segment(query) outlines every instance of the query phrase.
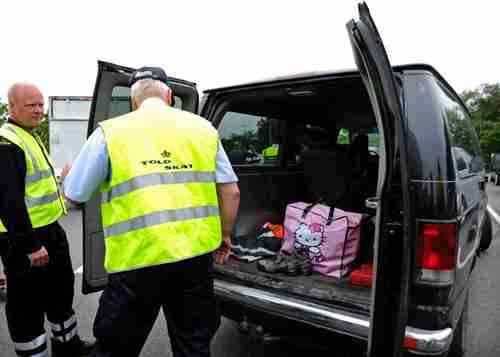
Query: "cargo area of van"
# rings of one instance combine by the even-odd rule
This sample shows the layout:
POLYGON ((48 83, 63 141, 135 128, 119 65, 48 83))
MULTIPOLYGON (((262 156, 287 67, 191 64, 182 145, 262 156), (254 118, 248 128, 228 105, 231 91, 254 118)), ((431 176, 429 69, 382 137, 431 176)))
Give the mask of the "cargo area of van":
POLYGON ((231 100, 224 103, 218 117, 218 129, 221 141, 238 177, 241 195, 239 212, 232 239, 234 247, 239 248, 240 242, 258 241, 264 225, 284 225, 286 206, 295 202, 320 203, 346 211, 362 214, 358 255, 351 265, 348 273, 338 278, 314 272, 310 275, 292 275, 285 273, 270 273, 257 268, 260 259, 277 259, 272 256, 247 260, 238 249, 225 265, 215 265, 216 274, 243 284, 272 290, 329 303, 333 302, 368 311, 370 303, 370 284, 352 284, 351 272, 372 263, 375 226, 374 219, 375 209, 368 203, 375 198, 379 169, 379 157, 383 150, 377 126, 366 90, 359 75, 339 78, 323 79, 297 85, 275 86, 255 91, 250 88, 231 94, 231 100))

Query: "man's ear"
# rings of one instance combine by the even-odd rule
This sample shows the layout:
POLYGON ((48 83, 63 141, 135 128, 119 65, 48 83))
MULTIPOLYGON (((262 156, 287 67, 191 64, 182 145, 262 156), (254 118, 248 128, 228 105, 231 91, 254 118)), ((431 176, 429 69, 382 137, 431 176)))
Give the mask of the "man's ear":
POLYGON ((169 106, 173 106, 172 94, 172 90, 170 88, 166 94, 166 99, 165 97, 166 102, 169 106))
POLYGON ((132 110, 136 110, 138 107, 137 103, 135 99, 136 98, 132 98, 130 99, 131 103, 132 110))
POLYGON ((9 102, 7 107, 9 115, 10 117, 14 116, 15 107, 14 103, 9 102))

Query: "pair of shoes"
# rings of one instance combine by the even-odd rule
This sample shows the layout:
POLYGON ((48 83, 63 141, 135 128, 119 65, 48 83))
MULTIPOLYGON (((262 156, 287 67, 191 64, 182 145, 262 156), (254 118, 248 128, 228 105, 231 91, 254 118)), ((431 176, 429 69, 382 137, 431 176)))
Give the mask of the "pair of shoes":
POLYGON ((301 275, 310 275, 312 272, 312 264, 310 259, 306 256, 301 255, 295 251, 293 251, 292 254, 288 255, 281 251, 275 259, 266 259, 257 261, 257 266, 259 270, 269 273, 283 273, 294 276, 301 275))
POLYGON ((95 342, 86 341, 82 339, 77 335, 69 341, 64 343, 51 338, 52 352, 52 356, 57 357, 84 357, 88 356, 95 346, 95 342))

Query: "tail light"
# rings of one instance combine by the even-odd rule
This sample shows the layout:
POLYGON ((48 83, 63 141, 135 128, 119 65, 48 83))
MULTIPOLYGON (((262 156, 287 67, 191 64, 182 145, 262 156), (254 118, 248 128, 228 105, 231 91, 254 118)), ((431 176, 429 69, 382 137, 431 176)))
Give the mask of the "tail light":
POLYGON ((417 282, 442 285, 452 284, 456 262, 457 240, 457 223, 420 223, 417 245, 416 259, 417 275, 417 282))
POLYGON ((409 349, 416 350, 418 346, 418 341, 415 339, 407 336, 404 338, 404 342, 403 346, 409 349))

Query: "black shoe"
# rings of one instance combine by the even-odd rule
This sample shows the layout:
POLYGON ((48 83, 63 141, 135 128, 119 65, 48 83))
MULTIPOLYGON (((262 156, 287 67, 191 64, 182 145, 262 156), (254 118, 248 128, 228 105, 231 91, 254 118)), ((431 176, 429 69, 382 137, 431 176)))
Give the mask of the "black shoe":
POLYGON ((300 272, 297 260, 293 259, 291 255, 287 255, 282 252, 274 259, 265 259, 257 261, 257 268, 262 271, 269 273, 282 273, 293 276, 296 276, 300 274, 300 272))
POLYGON ((95 343, 89 341, 83 340, 77 335, 69 341, 65 343, 52 339, 51 338, 52 350, 52 357, 84 357, 88 356, 94 347, 95 343))
POLYGON ((300 253, 295 250, 294 250, 291 255, 293 260, 294 260, 298 270, 304 275, 311 275, 312 273, 312 262, 309 256, 300 254, 300 253))

